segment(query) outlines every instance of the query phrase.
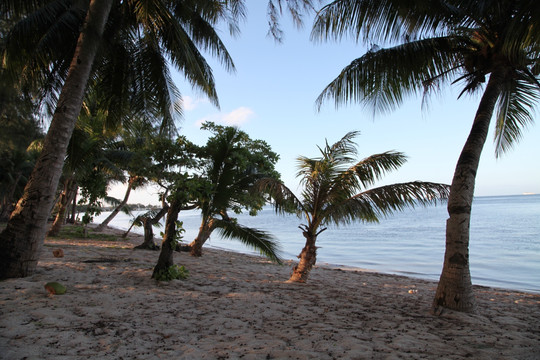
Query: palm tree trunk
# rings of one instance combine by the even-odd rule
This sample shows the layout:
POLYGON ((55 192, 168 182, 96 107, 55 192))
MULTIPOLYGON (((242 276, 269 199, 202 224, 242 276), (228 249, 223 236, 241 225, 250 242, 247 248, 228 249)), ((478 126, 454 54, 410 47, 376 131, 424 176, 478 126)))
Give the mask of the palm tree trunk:
POLYGON ((65 222, 66 213, 69 205, 73 199, 74 195, 74 191, 73 186, 74 182, 73 178, 67 178, 64 187, 64 189, 60 197, 59 204, 59 209, 54 222, 49 231, 47 236, 57 236, 65 222))
POLYGON ((190 255, 193 256, 198 257, 202 256, 202 248, 204 244, 209 238, 211 234, 215 228, 215 222, 213 218, 209 220, 203 219, 202 223, 200 227, 199 232, 196 238, 189 244, 190 250, 190 255))
POLYGON ((56 110, 44 141, 43 150, 35 165, 34 169, 23 194, 11 216, 6 228, 0 235, 0 279, 29 276, 34 273, 47 228, 47 221, 61 174, 67 147, 82 105, 83 98, 94 60, 100 44, 106 21, 114 0, 91 0, 86 18, 85 24, 79 37, 72 62, 58 101, 56 110))
POLYGON ((138 179, 138 177, 136 176, 130 176, 130 178, 128 182, 128 186, 124 197, 122 201, 111 213, 103 222, 94 229, 95 232, 101 232, 114 218, 127 203, 132 189, 135 183, 138 179))
POLYGON ((457 163, 450 191, 448 202, 448 209, 449 217, 446 228, 446 245, 443 268, 440 278, 432 308, 434 313, 440 313, 445 308, 466 312, 475 312, 475 302, 472 287, 469 264, 469 231, 476 176, 483 147, 487 138, 490 123, 496 103, 501 92, 501 85, 504 74, 493 72, 491 75, 481 100, 469 135, 457 163))
POLYGON ((174 265, 174 258, 173 260, 174 249, 176 245, 176 222, 178 218, 178 215, 181 209, 181 204, 174 200, 170 205, 167 214, 167 218, 165 228, 165 232, 162 243, 161 251, 156 265, 153 271, 152 278, 156 279, 160 272, 167 270, 170 266, 174 265))
POLYGON ((316 257, 317 247, 315 246, 317 235, 312 235, 309 231, 304 231, 303 234, 306 239, 306 243, 299 256, 298 257, 300 260, 298 264, 294 268, 291 276, 288 282, 306 282, 308 278, 309 273, 315 264, 316 262, 316 257))
POLYGON ((72 189, 73 195, 71 203, 72 203, 71 208, 71 212, 70 216, 67 221, 69 223, 73 224, 75 223, 77 206, 77 200, 78 186, 76 182, 73 183, 73 187, 72 189))
POLYGON ((136 249, 158 250, 159 246, 155 245, 154 240, 153 229, 153 225, 157 224, 165 214, 168 210, 168 206, 164 206, 156 216, 152 218, 147 218, 149 217, 143 219, 144 237, 143 243, 135 247, 136 249))

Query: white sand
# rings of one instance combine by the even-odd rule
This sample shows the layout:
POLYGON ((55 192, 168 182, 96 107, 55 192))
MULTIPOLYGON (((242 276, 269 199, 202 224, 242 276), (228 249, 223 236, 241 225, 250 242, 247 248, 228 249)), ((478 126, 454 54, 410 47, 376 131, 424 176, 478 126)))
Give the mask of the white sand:
POLYGON ((47 239, 36 275, 22 279, 12 279, 0 282, 0 359, 320 359, 540 359, 540 295, 475 286, 479 313, 473 315, 447 311, 438 317, 428 313, 436 285, 429 281, 363 271, 346 271, 320 267, 314 268, 307 284, 286 284, 293 263, 278 266, 258 257, 206 249, 202 258, 193 258, 185 253, 175 255, 175 262, 189 269, 190 277, 184 281, 157 282, 150 277, 159 252, 131 249, 142 242, 142 236, 132 235, 129 240, 114 242, 47 239), (43 284, 56 280, 67 286, 66 295, 48 295, 43 284), (66 257, 53 258, 52 250, 63 248, 66 257))

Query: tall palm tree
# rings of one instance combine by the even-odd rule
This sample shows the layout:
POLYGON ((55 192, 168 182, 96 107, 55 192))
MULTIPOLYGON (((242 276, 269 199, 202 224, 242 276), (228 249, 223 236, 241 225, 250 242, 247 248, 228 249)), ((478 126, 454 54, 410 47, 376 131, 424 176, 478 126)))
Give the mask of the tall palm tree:
POLYGON ((234 127, 225 127, 216 125, 212 123, 205 123, 202 129, 208 129, 215 134, 209 139, 202 153, 203 163, 202 178, 206 183, 206 191, 202 191, 197 204, 201 209, 201 224, 197 236, 189 246, 189 250, 193 256, 201 256, 204 243, 208 240, 213 231, 217 230, 224 237, 238 240, 255 249, 274 261, 280 261, 277 252, 277 246, 272 236, 268 233, 258 229, 245 227, 238 223, 236 219, 229 215, 231 211, 238 214, 245 210, 254 216, 266 202, 262 192, 250 191, 257 180, 265 176, 280 178, 274 167, 278 157, 265 142, 250 139, 246 133, 234 127))
POLYGON ((157 0, 149 1, 91 0, 86 8, 86 2, 63 0, 37 1, 24 0, 19 2, 0 2, 0 11, 5 16, 26 16, 22 25, 14 28, 3 52, 3 62, 14 74, 18 71, 32 79, 40 78, 36 73, 45 74, 51 89, 61 89, 52 121, 45 139, 42 153, 36 164, 23 196, 12 214, 6 228, 0 235, 0 279, 12 277, 24 277, 34 272, 46 230, 46 223, 58 184, 67 147, 81 107, 87 83, 91 77, 95 58, 105 46, 103 34, 132 28, 131 34, 145 34, 146 38, 154 40, 161 51, 162 59, 168 58, 174 67, 182 71, 193 85, 199 88, 217 104, 217 97, 210 68, 198 48, 208 49, 230 69, 234 68, 232 60, 213 27, 224 15, 239 11, 239 7, 231 7, 236 1, 201 1, 157 0), (63 36, 78 40, 61 42, 63 36), (80 33, 79 29, 81 17, 85 20, 80 33), (36 26, 27 26, 29 22, 36 26))
POLYGON ((357 153, 353 139, 359 132, 350 132, 333 145, 326 144, 324 148, 319 148, 321 155, 316 158, 298 157, 298 175, 303 188, 300 199, 280 181, 268 178, 259 181, 258 188, 271 196, 277 211, 282 213, 293 212, 299 217, 304 217, 306 223, 299 226, 307 241, 299 256, 299 263, 294 268, 289 282, 305 282, 311 269, 315 265, 317 248, 316 243, 317 237, 327 229, 326 224, 345 225, 355 221, 370 222, 378 222, 381 216, 386 216, 407 207, 432 204, 447 198, 448 185, 419 181, 387 185, 374 188, 368 188, 388 172, 397 169, 406 162, 406 155, 392 151, 373 155, 356 162, 355 157, 357 153))
POLYGON ((49 214, 61 173, 67 146, 74 128, 76 119, 80 111, 85 87, 91 71, 92 64, 98 49, 108 15, 112 6, 113 0, 93 0, 90 4, 84 27, 79 37, 70 68, 59 98, 56 111, 44 141, 43 149, 39 157, 23 194, 11 216, 5 229, 0 235, 0 278, 21 277, 27 276, 33 273, 37 264, 39 251, 42 245, 46 230, 46 222, 49 214))
POLYGON ((350 101, 367 104, 379 111, 394 109, 401 104, 406 96, 421 93, 425 96, 449 84, 461 84, 463 94, 483 91, 470 133, 457 162, 448 203, 449 217, 446 230, 446 249, 443 268, 432 308, 437 313, 445 307, 463 311, 473 311, 475 307, 469 267, 469 227, 476 175, 482 150, 485 143, 493 115, 496 111, 495 131, 496 157, 510 149, 522 136, 523 129, 533 123, 534 108, 540 97, 540 2, 533 0, 491 0, 471 1, 459 0, 415 1, 392 0, 380 1, 356 0, 336 0, 319 11, 312 33, 313 38, 339 38, 346 34, 368 41, 398 42, 398 45, 382 48, 375 47, 343 69, 339 76, 326 87, 317 100, 319 105, 330 98, 334 98, 336 106, 350 101))

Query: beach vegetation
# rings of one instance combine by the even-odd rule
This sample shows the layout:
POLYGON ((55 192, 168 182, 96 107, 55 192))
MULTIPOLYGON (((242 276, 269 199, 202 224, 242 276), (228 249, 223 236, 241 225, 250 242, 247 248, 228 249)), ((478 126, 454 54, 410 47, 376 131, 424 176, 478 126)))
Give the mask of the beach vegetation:
POLYGON ((157 209, 150 210, 136 217, 132 222, 129 229, 123 234, 123 237, 126 237, 133 226, 143 226, 144 238, 143 243, 142 243, 134 247, 136 249, 155 250, 159 250, 159 246, 155 244, 154 239, 153 228, 154 226, 158 227, 161 226, 160 220, 166 215, 168 209, 168 205, 166 201, 162 200, 162 205, 161 209, 157 210, 157 209))
MULTIPOLYGON (((126 89, 122 85, 128 83, 137 95, 142 95, 137 90, 148 81, 147 89, 157 84, 151 81, 156 78, 169 80, 168 64, 181 71, 192 85, 202 91, 214 104, 218 104, 212 70, 199 50, 206 49, 231 71, 235 68, 232 60, 214 28, 217 23, 223 21, 229 23, 232 31, 238 18, 243 16, 243 8, 238 1, 224 2, 212 0, 192 2, 174 1, 135 1, 93 0, 88 2, 47 3, 30 1, 1 2, 0 9, 3 18, 21 19, 9 30, 9 35, 2 43, 2 77, 14 81, 27 81, 28 87, 41 90, 43 102, 50 105, 52 118, 40 156, 37 160, 30 181, 0 237, 0 278, 21 277, 31 275, 36 269, 39 249, 45 237, 47 222, 59 182, 68 145, 90 80, 107 78, 106 74, 117 80, 109 83, 117 85, 116 89, 126 89), (131 74, 129 64, 144 66, 137 73, 145 76, 132 79, 121 76, 131 74), (131 61, 134 49, 143 61, 131 61), (115 70, 106 73, 104 69, 115 70)), ((150 96, 138 96, 139 104, 150 100, 159 109, 169 109, 179 102, 171 101, 172 81, 167 81, 165 86, 154 86, 150 96)), ((125 99, 120 92, 111 91, 109 114, 115 115, 115 99, 125 99)))
POLYGON ((469 229, 476 176, 481 156, 493 116, 496 151, 496 157, 511 149, 522 138, 524 129, 533 123, 533 117, 540 95, 540 2, 536 0, 490 0, 470 1, 466 0, 414 1, 393 0, 379 1, 357 0, 336 0, 324 7, 317 15, 311 37, 316 40, 340 39, 349 35, 356 39, 374 45, 367 53, 351 62, 322 92, 317 100, 318 106, 333 98, 336 107, 346 103, 359 103, 369 106, 376 112, 385 112, 397 108, 409 96, 422 93, 425 99, 451 85, 460 86, 460 96, 467 94, 482 94, 470 131, 456 165, 448 201, 448 218, 446 232, 446 248, 443 267, 433 304, 433 311, 438 314, 444 307, 471 313, 475 306, 469 266, 469 229))
POLYGON ((181 135, 176 141, 160 138, 155 139, 152 161, 153 165, 150 171, 159 174, 159 184, 165 190, 161 197, 165 197, 167 213, 160 254, 152 275, 153 279, 174 264, 173 256, 178 244, 178 237, 183 231, 182 222, 178 221, 179 213, 183 210, 195 209, 197 200, 201 191, 204 191, 204 186, 196 172, 199 167, 200 159, 196 156, 201 149, 181 135))
POLYGON ((269 258, 279 263, 278 249, 274 238, 267 232, 259 229, 249 228, 242 225, 230 213, 239 214, 245 211, 254 217, 267 201, 262 192, 253 191, 253 185, 260 179, 264 177, 271 177, 278 180, 280 176, 275 169, 275 165, 279 157, 265 141, 251 139, 248 134, 235 127, 218 125, 208 122, 203 124, 202 129, 210 131, 213 135, 209 139, 199 154, 201 161, 201 168, 200 177, 204 184, 204 191, 200 191, 196 206, 201 209, 201 223, 197 237, 183 250, 189 250, 192 256, 201 256, 204 243, 208 240, 213 232, 217 231, 225 238, 238 240, 269 258))
POLYGON ((184 266, 172 265, 165 269, 161 270, 156 274, 154 278, 158 281, 184 280, 188 278, 189 272, 184 266))
POLYGON ((85 229, 81 224, 70 224, 62 228, 57 236, 58 237, 64 239, 77 239, 109 241, 118 241, 118 237, 112 234, 97 233, 92 230, 85 229))
MULTIPOLYGON (((48 232, 49 237, 57 235, 66 220, 69 205, 76 202, 76 196, 80 189, 82 195, 79 202, 86 205, 83 217, 83 223, 87 224, 92 220, 93 216, 99 214, 102 208, 103 200, 107 198, 107 188, 112 182, 124 179, 122 164, 132 159, 132 153, 121 147, 115 137, 116 133, 106 129, 106 111, 102 108, 98 94, 92 88, 85 98, 84 105, 72 134, 67 151, 59 186, 56 204, 51 215, 56 215, 53 223, 48 232)), ((71 222, 75 222, 73 210, 71 222)))
POLYGON ((118 165, 126 175, 122 177, 123 182, 127 182, 126 190, 122 200, 114 199, 107 200, 115 206, 109 215, 96 227, 95 231, 101 231, 122 211, 129 214, 131 209, 128 205, 128 201, 132 190, 145 186, 149 181, 147 175, 147 169, 151 167, 151 149, 152 137, 160 137, 159 129, 144 119, 140 118, 135 118, 135 120, 131 121, 130 126, 120 129, 117 138, 116 147, 130 155, 120 158, 118 165))
POLYGON ((274 178, 265 178, 258 181, 257 186, 258 190, 267 193, 271 198, 276 212, 283 214, 292 212, 306 221, 299 227, 306 240, 305 245, 298 257, 300 262, 294 266, 289 282, 305 282, 312 268, 316 264, 317 248, 316 242, 319 235, 328 229, 329 225, 339 226, 358 221, 365 222, 377 222, 384 217, 407 208, 430 205, 446 199, 449 191, 449 185, 418 181, 371 187, 387 173, 399 169, 406 161, 406 157, 403 153, 392 151, 372 155, 359 161, 356 159, 357 153, 356 145, 353 140, 360 133, 353 130, 331 146, 327 141, 324 147, 319 147, 320 156, 312 158, 302 156, 298 157, 298 175, 302 189, 300 198, 279 180, 274 178))

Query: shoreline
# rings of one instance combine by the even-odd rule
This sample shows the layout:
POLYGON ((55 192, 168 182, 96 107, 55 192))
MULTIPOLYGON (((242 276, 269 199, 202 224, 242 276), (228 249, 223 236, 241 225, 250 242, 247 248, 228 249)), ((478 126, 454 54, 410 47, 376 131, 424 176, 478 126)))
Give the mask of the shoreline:
MULTIPOLYGON (((340 269, 350 271, 358 271, 378 273, 389 275, 401 276, 409 278, 438 282, 441 273, 439 273, 432 275, 425 273, 412 272, 401 270, 387 270, 373 269, 365 267, 361 267, 352 265, 337 264, 326 261, 321 261, 317 260, 317 264, 314 266, 323 267, 327 267, 333 269, 340 269)), ((516 283, 511 283, 507 286, 501 286, 500 281, 496 281, 490 278, 484 278, 483 280, 487 284, 475 283, 473 277, 473 286, 484 287, 536 294, 540 294, 540 289, 532 289, 512 287, 516 283), (495 284, 489 284, 490 282, 495 284)), ((218 245, 217 246, 210 244, 205 244, 205 249, 213 249, 219 251, 231 252, 241 254, 258 257, 257 252, 248 248, 244 251, 226 248, 218 245)), ((108 227, 123 234, 128 229, 124 229, 109 225, 108 227)), ((288 258, 283 260, 296 262, 296 256, 293 255, 293 258, 288 258)), ((154 242, 158 245, 161 239, 154 236, 154 242)), ((142 234, 135 232, 133 228, 130 233, 143 236, 142 234)), ((91 223, 90 226, 94 227, 99 224, 91 223)))
MULTIPOLYGON (((442 270, 444 255, 446 209, 441 206, 412 209, 388 218, 380 224, 352 224, 348 226, 330 229, 318 238, 317 264, 342 265, 368 269, 383 273, 400 275, 438 281, 442 270)), ((540 254, 538 239, 534 236, 540 229, 536 224, 530 228, 526 224, 535 221, 534 214, 538 209, 538 197, 514 196, 517 200, 499 196, 492 199, 484 197, 476 203, 475 223, 471 224, 470 267, 473 284, 535 293, 540 294, 540 284, 538 276, 534 275, 540 271, 540 264, 536 260, 540 254), (498 221, 500 213, 508 213, 507 221, 498 221), (512 206, 504 207, 507 202, 512 206)), ((305 240, 297 230, 298 223, 302 221, 292 216, 278 217, 272 209, 267 208, 255 218, 245 215, 238 217, 241 224, 269 231, 278 239, 284 258, 294 260, 304 246, 305 240)), ((185 227, 184 242, 196 238, 200 217, 196 211, 184 212, 181 218, 185 227)), ((224 239, 214 233, 212 237, 205 245, 245 253, 254 253, 237 242, 224 239)), ((110 225, 125 229, 130 226, 129 217, 120 213, 110 225)), ((94 220, 99 223, 106 217, 104 212, 103 219, 94 220)), ((134 231, 142 232, 140 228, 134 231)))
MULTIPOLYGON (((205 248, 202 258, 193 258, 186 254, 175 253, 175 263, 187 267, 189 279, 158 283, 149 277, 160 252, 132 249, 142 241, 142 235, 130 234, 129 239, 115 241, 46 239, 36 274, 24 279, 11 279, 0 282, 0 354, 7 359, 54 359, 60 356, 73 358, 92 356, 101 359, 261 359, 325 359, 346 358, 369 359, 403 358, 490 359, 535 359, 540 352, 540 295, 474 285, 478 309, 477 314, 465 314, 447 310, 440 316, 430 315, 429 310, 436 286, 433 281, 354 269, 337 269, 319 265, 314 268, 306 284, 286 284, 293 262, 288 260, 282 267, 258 256, 205 248), (58 281, 67 286, 66 295, 48 295, 43 285, 49 281, 58 281), (62 247, 64 258, 54 258, 52 251, 62 247)), ((120 235, 120 231, 109 228, 105 232, 120 235)))

